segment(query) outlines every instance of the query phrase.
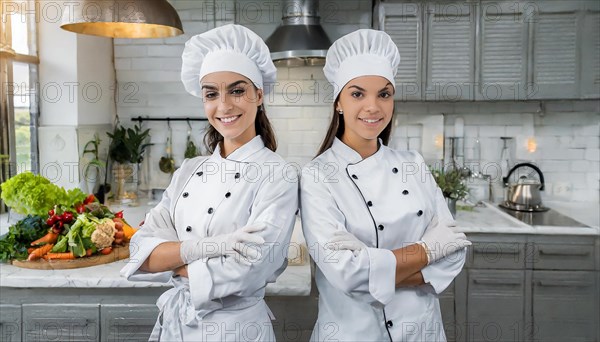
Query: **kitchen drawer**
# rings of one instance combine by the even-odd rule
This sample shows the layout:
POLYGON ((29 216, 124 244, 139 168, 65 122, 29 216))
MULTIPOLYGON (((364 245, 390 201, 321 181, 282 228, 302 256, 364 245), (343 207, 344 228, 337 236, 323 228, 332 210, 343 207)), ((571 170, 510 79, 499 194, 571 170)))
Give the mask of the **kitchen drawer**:
POLYGON ((0 341, 7 342, 21 341, 21 307, 18 305, 0 305, 0 341))
POLYGON ((23 318, 24 332, 23 337, 24 341, 95 341, 99 340, 99 305, 89 304, 23 304, 22 308, 23 312, 23 318))
POLYGON ((523 269, 525 266, 525 242, 502 242, 480 241, 473 241, 473 245, 468 248, 469 252, 466 266, 467 268, 490 269, 523 269))
POLYGON ((124 341, 128 342, 137 341, 148 341, 158 316, 159 312, 157 306, 153 304, 137 304, 125 305, 101 305, 101 315, 102 319, 101 332, 102 341, 124 341))
POLYGON ((594 245, 574 245, 552 244, 535 244, 533 254, 533 270, 595 270, 594 245))

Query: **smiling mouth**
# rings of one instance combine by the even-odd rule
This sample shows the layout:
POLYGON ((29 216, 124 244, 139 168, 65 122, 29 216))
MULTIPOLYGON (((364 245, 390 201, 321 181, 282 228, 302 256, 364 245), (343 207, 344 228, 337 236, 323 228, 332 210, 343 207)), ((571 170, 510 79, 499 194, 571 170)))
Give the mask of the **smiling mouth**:
POLYGON ((219 120, 224 123, 231 123, 235 121, 240 117, 241 117, 241 113, 240 115, 230 116, 229 117, 217 118, 219 120))
POLYGON ((383 120, 383 118, 375 119, 366 119, 360 118, 358 119, 366 123, 371 124, 377 123, 383 120))

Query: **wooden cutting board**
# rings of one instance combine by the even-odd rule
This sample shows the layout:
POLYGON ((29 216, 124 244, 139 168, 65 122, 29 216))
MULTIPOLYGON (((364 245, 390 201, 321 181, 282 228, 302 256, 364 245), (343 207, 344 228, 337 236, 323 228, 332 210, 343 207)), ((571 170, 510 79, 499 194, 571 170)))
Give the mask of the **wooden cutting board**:
POLYGON ((23 260, 23 261, 15 260, 11 261, 14 266, 31 269, 40 269, 44 270, 61 269, 70 269, 94 266, 113 262, 124 259, 129 257, 129 243, 124 246, 120 246, 113 248, 112 252, 106 255, 99 254, 88 257, 77 258, 74 260, 52 260, 48 261, 43 259, 32 261, 23 260))

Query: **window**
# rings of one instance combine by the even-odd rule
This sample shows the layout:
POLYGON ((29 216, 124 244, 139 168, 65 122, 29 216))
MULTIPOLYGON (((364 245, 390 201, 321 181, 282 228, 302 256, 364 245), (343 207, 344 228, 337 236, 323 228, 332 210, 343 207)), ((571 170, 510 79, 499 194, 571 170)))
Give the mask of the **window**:
POLYGON ((39 115, 38 106, 38 73, 39 60, 37 53, 36 11, 35 0, 22 0, 18 1, 0 0, 1 9, 0 32, 0 166, 0 183, 19 172, 30 171, 35 173, 39 171, 37 136, 38 119, 39 115))

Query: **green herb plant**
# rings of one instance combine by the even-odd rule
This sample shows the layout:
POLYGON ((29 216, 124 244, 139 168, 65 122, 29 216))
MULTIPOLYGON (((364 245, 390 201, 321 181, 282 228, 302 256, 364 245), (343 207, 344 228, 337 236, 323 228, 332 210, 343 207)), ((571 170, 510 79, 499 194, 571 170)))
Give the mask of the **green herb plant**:
POLYGON ((84 172, 84 177, 87 181, 89 175, 90 167, 96 167, 100 171, 105 167, 105 163, 99 159, 99 147, 101 140, 97 134, 95 134, 93 139, 87 142, 84 147, 84 150, 82 154, 84 156, 87 154, 91 154, 92 158, 85 167, 84 172))
POLYGON ((149 137, 150 128, 142 131, 141 125, 135 125, 133 129, 124 127, 120 125, 114 128, 113 133, 106 133, 112 139, 109 148, 109 157, 115 162, 123 164, 128 162, 136 164, 142 162, 144 157, 144 153, 147 147, 153 144, 143 142, 149 137))
POLYGON ((432 169, 431 171, 434 178, 443 193, 444 197, 459 200, 464 200, 468 196, 469 192, 462 175, 459 170, 453 169, 446 171, 442 170, 438 170, 432 169))

